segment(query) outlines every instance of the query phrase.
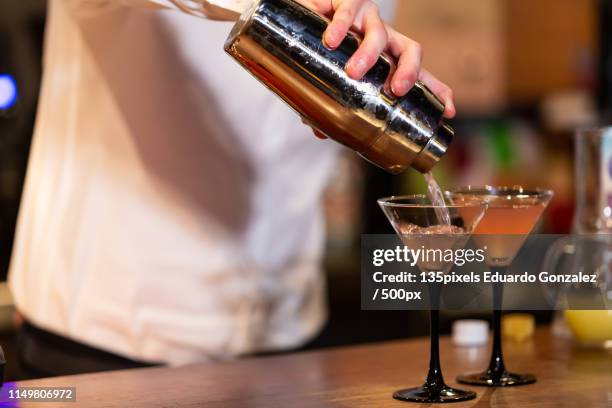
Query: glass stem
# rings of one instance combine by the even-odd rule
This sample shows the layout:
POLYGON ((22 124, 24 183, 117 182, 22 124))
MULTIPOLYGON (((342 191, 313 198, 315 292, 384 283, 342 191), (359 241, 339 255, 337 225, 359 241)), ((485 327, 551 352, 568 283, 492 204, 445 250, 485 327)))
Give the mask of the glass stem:
POLYGON ((440 362, 439 343, 439 311, 440 289, 439 285, 434 283, 429 285, 430 303, 430 361, 426 384, 427 388, 432 389, 442 388, 444 385, 444 380, 442 374, 440 362))
MULTIPOLYGON (((505 371, 502 349, 502 336, 501 323, 502 315, 503 293, 503 283, 497 282, 493 284, 493 322, 492 320, 493 337, 492 354, 488 370, 495 380, 499 380, 505 371)), ((501 274, 505 274, 507 268, 502 268, 497 271, 501 274)))

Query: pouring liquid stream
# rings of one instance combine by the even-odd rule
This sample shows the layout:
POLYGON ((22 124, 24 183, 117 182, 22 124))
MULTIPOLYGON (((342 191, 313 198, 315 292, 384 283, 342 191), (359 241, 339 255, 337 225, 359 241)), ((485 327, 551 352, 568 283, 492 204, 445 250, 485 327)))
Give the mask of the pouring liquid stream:
POLYGON ((428 192, 427 195, 431 203, 435 206, 434 209, 437 218, 440 225, 450 226, 451 224, 450 214, 447 208, 446 208, 444 196, 438 184, 430 171, 424 174, 427 185, 428 192))

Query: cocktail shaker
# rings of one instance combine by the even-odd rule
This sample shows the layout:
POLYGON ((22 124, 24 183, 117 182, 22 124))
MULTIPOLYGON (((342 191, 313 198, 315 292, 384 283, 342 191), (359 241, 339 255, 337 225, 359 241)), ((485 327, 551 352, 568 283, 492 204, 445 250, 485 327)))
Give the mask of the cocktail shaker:
POLYGON ((453 130, 442 119, 444 105, 426 86, 418 82, 404 97, 398 98, 391 93, 389 83, 396 66, 394 59, 385 53, 361 81, 350 78, 345 71, 345 65, 358 47, 362 38, 352 31, 337 49, 331 51, 322 44, 322 37, 329 20, 291 0, 259 0, 243 13, 233 28, 225 44, 225 50, 245 68, 298 112, 306 123, 332 139, 352 149, 368 160, 393 174, 401 173, 410 166, 424 173, 430 171, 444 154, 453 136, 453 130))

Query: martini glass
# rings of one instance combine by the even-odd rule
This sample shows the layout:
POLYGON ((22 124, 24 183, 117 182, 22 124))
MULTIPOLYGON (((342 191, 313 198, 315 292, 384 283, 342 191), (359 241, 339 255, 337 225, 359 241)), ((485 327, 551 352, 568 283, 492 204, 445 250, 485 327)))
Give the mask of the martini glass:
MULTIPOLYGON (((529 234, 545 209, 553 195, 553 191, 537 189, 530 190, 517 186, 511 188, 503 187, 473 187, 469 186, 447 191, 446 195, 454 204, 484 202, 489 205, 486 213, 474 232, 474 239, 479 246, 487 247, 486 262, 491 270, 496 269, 498 273, 503 274, 511 264, 529 234)), ((503 359, 501 333, 501 311, 503 295, 503 283, 493 283, 493 343, 491 359, 486 372, 462 375, 457 378, 458 383, 487 386, 513 386, 530 384, 536 382, 536 377, 531 374, 519 374, 508 372, 503 359)))
MULTIPOLYGON (((486 209, 486 203, 478 202, 457 205, 451 204, 438 206, 432 205, 425 196, 417 195, 415 196, 389 197, 378 200, 380 206, 404 244, 409 248, 417 249, 421 248, 439 250, 460 249, 465 246, 474 228, 482 217, 486 209), (444 217, 437 217, 446 210, 449 214, 450 224, 444 224, 444 217)), ((429 403, 455 402, 469 400, 476 397, 476 392, 452 388, 445 383, 441 370, 439 350, 439 302, 440 284, 429 284, 430 314, 430 363, 426 381, 422 386, 398 390, 392 395, 396 399, 406 401, 429 403)), ((416 263, 422 272, 440 271, 447 273, 453 264, 437 257, 432 259, 422 260, 416 263)))

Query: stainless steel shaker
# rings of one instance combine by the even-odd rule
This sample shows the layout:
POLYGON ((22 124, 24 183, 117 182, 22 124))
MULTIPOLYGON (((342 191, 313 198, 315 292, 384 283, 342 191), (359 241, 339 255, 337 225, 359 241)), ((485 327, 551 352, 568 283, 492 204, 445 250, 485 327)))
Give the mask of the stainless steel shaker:
POLYGON ((233 28, 225 44, 225 50, 245 68, 298 112, 308 124, 330 138, 352 149, 370 161, 393 174, 401 173, 410 166, 424 173, 429 171, 444 154, 453 136, 453 129, 441 120, 445 105, 425 86, 419 82, 403 98, 397 98, 390 92, 389 81, 395 67, 394 59, 384 53, 362 80, 354 80, 345 73, 345 65, 358 47, 361 40, 358 34, 351 32, 336 50, 330 50, 323 45, 322 36, 328 24, 328 20, 291 0, 259 0, 244 12, 233 28))

